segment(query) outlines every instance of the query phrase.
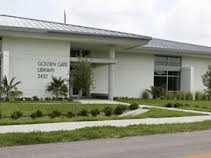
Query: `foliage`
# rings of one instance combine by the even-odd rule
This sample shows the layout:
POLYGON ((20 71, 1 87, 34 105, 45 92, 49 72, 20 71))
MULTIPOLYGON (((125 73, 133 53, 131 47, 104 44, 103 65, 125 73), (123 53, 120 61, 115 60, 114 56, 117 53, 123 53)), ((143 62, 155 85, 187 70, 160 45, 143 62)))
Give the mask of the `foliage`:
POLYGON ((50 119, 51 118, 60 117, 61 116, 61 112, 57 110, 55 110, 53 111, 49 114, 50 119))
POLYGON ((187 92, 185 95, 185 99, 188 100, 193 100, 193 94, 191 92, 187 92))
POLYGON ((117 106, 114 110, 114 114, 119 115, 123 114, 127 109, 127 107, 123 105, 121 105, 117 106))
POLYGON ((39 118, 37 117, 42 117, 43 115, 42 111, 38 110, 37 111, 32 113, 31 116, 32 119, 39 118))
POLYGON ((105 107, 103 110, 103 111, 106 117, 107 116, 111 116, 113 112, 113 109, 112 108, 108 106, 109 107, 105 107))
POLYGON ((211 66, 209 66, 207 71, 203 76, 202 74, 202 79, 203 83, 206 88, 205 90, 208 96, 211 96, 211 66))
POLYGON ((16 111, 11 114, 11 118, 15 120, 18 119, 23 116, 23 113, 20 111, 16 111))
POLYGON ((93 87, 93 76, 91 66, 87 61, 80 60, 82 61, 80 61, 74 65, 73 73, 72 77, 73 75, 73 83, 76 89, 77 88, 80 92, 80 96, 78 97, 81 97, 83 92, 84 93, 87 95, 89 95, 90 89, 92 85, 93 87))
POLYGON ((0 110, 0 120, 2 117, 2 112, 0 110))
POLYGON ((165 89, 161 88, 162 87, 157 87, 151 86, 150 89, 145 90, 148 92, 149 92, 154 99, 163 97, 164 95, 165 97, 165 89))
POLYGON ((69 111, 66 115, 66 117, 71 118, 75 117, 75 114, 74 113, 70 111, 70 113, 69 111))
POLYGON ((139 108, 139 104, 135 103, 134 103, 130 105, 129 108, 131 110, 135 110, 139 108))
POLYGON ((39 101, 40 99, 36 96, 34 96, 32 97, 33 101, 39 101))
POLYGON ((17 87, 21 82, 19 81, 15 82, 15 79, 17 78, 14 77, 9 81, 6 76, 5 76, 2 81, 0 85, 0 93, 6 100, 7 101, 11 100, 12 99, 16 98, 22 95, 22 92, 17 89, 17 87))
POLYGON ((149 99, 150 98, 149 94, 147 90, 145 90, 142 94, 142 98, 145 99, 149 99))
POLYGON ((208 96, 203 92, 197 91, 195 94, 195 100, 208 100, 208 96))
POLYGON ((53 77, 52 76, 52 80, 47 87, 47 91, 51 93, 52 93, 53 96, 57 99, 60 97, 66 97, 67 95, 68 89, 66 83, 65 85, 65 80, 60 77, 59 78, 53 77))
POLYGON ((78 116, 88 116, 88 111, 85 109, 81 109, 83 110, 79 111, 78 116))
POLYGON ((94 109, 90 111, 91 115, 95 117, 100 114, 100 111, 98 109, 94 109))

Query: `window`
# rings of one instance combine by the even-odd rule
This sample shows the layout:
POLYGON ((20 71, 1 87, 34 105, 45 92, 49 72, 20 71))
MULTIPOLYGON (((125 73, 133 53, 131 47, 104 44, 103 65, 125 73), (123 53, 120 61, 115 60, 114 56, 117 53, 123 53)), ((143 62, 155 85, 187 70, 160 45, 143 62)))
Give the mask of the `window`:
POLYGON ((87 57, 90 53, 90 51, 85 49, 77 48, 72 48, 71 51, 71 57, 87 57))
POLYGON ((2 79, 2 38, 0 36, 0 82, 2 79))
POLYGON ((180 57, 162 56, 156 56, 155 61, 154 81, 154 86, 156 87, 160 87, 165 89, 168 91, 179 91, 180 89, 180 83, 181 59, 180 57))

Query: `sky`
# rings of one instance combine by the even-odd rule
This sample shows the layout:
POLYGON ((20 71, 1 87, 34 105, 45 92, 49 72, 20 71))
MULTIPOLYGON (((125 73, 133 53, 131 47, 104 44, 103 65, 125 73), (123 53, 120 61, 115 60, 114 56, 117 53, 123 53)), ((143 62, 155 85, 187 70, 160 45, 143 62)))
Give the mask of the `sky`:
POLYGON ((40 19, 61 22, 63 22, 64 9, 66 10, 67 16, 67 23, 79 25, 95 27, 132 33, 150 36, 165 39, 185 42, 203 45, 211 46, 211 0, 0 0, 0 14, 5 14, 40 19))

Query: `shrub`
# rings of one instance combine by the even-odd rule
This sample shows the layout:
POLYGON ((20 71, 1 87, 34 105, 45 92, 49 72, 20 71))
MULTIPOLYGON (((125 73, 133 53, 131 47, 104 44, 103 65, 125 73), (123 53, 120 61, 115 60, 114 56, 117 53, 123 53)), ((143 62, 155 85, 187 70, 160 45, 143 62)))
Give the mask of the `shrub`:
POLYGON ((174 107, 174 104, 172 103, 167 103, 165 106, 165 107, 172 108, 174 107))
POLYGON ((11 114, 11 118, 15 120, 16 119, 18 119, 23 116, 23 113, 19 111, 16 111, 11 114))
POLYGON ((191 92, 187 92, 185 95, 185 99, 188 100, 193 100, 193 94, 191 92))
POLYGON ((25 101, 32 101, 33 99, 29 97, 25 97, 24 100, 25 101))
POLYGON ((105 107, 103 110, 104 114, 107 116, 111 116, 113 112, 113 109, 110 107, 105 107))
POLYGON ((2 117, 2 112, 0 110, 0 120, 2 117))
POLYGON ((145 90, 142 94, 142 98, 145 99, 149 99, 150 97, 149 93, 145 90))
POLYGON ((48 115, 52 118, 59 117, 61 116, 61 112, 60 112, 56 110, 55 110, 53 111, 48 115))
POLYGON ((197 91, 195 94, 195 100, 207 100, 208 98, 206 94, 202 92, 197 91))
POLYGON ((88 111, 86 109, 82 109, 78 114, 78 116, 88 116, 88 111))
POLYGON ((121 105, 117 106, 114 110, 114 114, 119 115, 120 115, 127 110, 127 107, 123 105, 121 105))
POLYGON ((34 96, 32 97, 33 101, 39 101, 40 99, 36 96, 34 96))
POLYGON ((171 100, 176 99, 176 96, 174 92, 166 92, 165 97, 167 100, 171 100))
POLYGON ((132 104, 129 106, 130 111, 131 110, 135 110, 139 108, 139 105, 136 103, 132 104))
POLYGON ((42 117, 43 115, 43 114, 40 110, 36 110, 38 111, 34 112, 30 115, 32 119, 39 118, 37 117, 42 117))
POLYGON ((66 117, 71 118, 75 117, 75 114, 72 112, 68 112, 66 115, 66 117))
POLYGON ((157 87, 151 86, 150 89, 145 90, 150 93, 153 98, 154 99, 159 98, 165 96, 165 89, 161 88, 162 87, 157 87))
POLYGON ((100 111, 98 109, 94 109, 90 111, 91 115, 95 117, 100 114, 100 111))

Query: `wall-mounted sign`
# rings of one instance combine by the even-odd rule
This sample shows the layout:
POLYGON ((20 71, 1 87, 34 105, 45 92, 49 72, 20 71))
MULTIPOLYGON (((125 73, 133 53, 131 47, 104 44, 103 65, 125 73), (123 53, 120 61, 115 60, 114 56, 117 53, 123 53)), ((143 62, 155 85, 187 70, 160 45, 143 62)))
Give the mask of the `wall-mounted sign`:
POLYGON ((58 74, 58 71, 66 71, 68 68, 68 61, 62 61, 58 60, 54 61, 52 61, 56 59, 39 59, 36 64, 37 68, 37 78, 40 79, 47 79, 55 74, 55 75, 58 74))

